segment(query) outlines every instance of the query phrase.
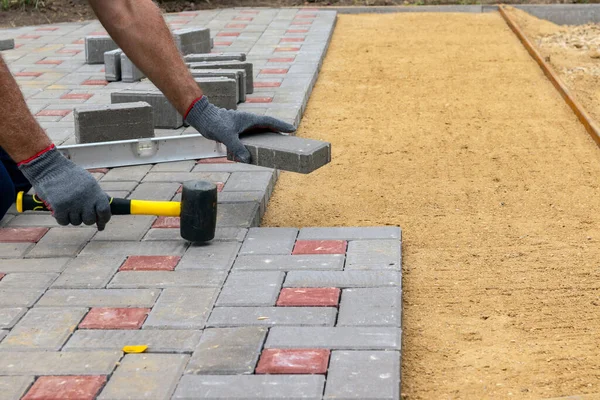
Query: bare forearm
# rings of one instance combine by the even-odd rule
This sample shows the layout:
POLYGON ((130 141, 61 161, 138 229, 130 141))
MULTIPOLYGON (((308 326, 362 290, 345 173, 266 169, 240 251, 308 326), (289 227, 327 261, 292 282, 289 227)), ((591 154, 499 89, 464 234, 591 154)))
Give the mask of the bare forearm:
POLYGON ((160 11, 150 0, 88 0, 91 6, 109 34, 134 63, 165 95, 180 113, 184 114, 193 100, 201 96, 202 92, 194 80, 184 62, 175 44, 170 31, 164 20, 160 11))
POLYGON ((1 56, 0 59, 0 101, 2 105, 0 108, 0 146, 17 162, 25 160, 46 148, 51 144, 50 140, 32 115, 27 106, 18 85, 9 70, 1 56))

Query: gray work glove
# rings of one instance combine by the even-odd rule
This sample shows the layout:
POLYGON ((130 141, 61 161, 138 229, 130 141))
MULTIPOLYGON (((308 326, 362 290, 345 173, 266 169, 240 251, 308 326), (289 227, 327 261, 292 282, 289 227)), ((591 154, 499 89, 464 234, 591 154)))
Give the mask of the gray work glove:
POLYGON ((292 133, 296 130, 294 126, 269 116, 261 116, 250 113, 219 108, 211 104, 204 95, 201 99, 195 102, 186 116, 186 122, 193 127, 206 138, 225 144, 229 153, 235 161, 249 163, 251 159, 250 153, 240 141, 239 134, 252 131, 266 131, 292 133))
POLYGON ((93 177, 85 170, 64 157, 56 148, 52 148, 33 159, 19 164, 19 168, 32 185, 37 195, 53 213, 59 225, 79 225, 83 222, 87 225, 97 224, 98 230, 104 230, 106 224, 111 218, 109 199, 93 177))

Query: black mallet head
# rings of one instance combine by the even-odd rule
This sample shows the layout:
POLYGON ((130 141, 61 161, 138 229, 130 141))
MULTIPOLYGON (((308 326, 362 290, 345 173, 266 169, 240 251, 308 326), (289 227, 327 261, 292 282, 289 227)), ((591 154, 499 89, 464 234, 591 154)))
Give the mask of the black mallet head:
POLYGON ((217 188, 215 184, 205 181, 188 181, 183 184, 181 204, 180 227, 180 234, 183 239, 193 242, 204 242, 212 240, 215 236, 217 212, 217 188))

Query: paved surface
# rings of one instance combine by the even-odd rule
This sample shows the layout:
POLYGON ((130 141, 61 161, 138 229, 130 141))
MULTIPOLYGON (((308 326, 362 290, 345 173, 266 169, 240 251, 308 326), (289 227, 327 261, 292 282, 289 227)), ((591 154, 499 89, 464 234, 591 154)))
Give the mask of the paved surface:
MULTIPOLYGON (((186 399, 334 399, 399 399, 401 328, 401 233, 399 228, 257 228, 279 172, 274 170, 213 159, 92 171, 104 189, 113 196, 177 201, 181 181, 201 178, 219 184, 218 237, 208 245, 191 245, 179 238, 179 219, 138 216, 115 217, 103 233, 89 227, 58 227, 50 215, 35 213, 18 215, 13 211, 0 224, 0 399, 55 397, 85 399, 167 398, 186 399), (144 354, 124 353, 125 346, 147 346, 144 354)), ((318 73, 336 17, 330 11, 250 9, 168 15, 172 27, 209 26, 218 51, 244 51, 255 66, 255 92, 241 108, 298 122, 318 73)), ((110 93, 130 85, 103 81, 103 66, 83 65, 82 36, 102 31, 97 22, 4 30, 0 36, 15 36, 18 49, 3 52, 23 89, 31 109, 56 143, 73 142, 72 107, 82 103, 110 103, 110 93)), ((173 135, 173 131, 157 130, 158 134, 173 135)), ((184 135, 190 128, 176 131, 184 135)))

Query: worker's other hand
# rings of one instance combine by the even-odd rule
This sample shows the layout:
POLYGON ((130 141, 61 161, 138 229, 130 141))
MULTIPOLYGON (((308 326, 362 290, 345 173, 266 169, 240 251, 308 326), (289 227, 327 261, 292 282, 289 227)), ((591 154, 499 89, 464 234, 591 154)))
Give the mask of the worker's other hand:
POLYGON ((251 159, 250 153, 241 142, 239 138, 240 134, 251 131, 266 131, 290 133, 296 130, 294 126, 269 116, 261 116, 249 113, 219 108, 211 104, 205 95, 193 104, 185 117, 187 123, 195 128, 201 134, 205 137, 225 144, 229 153, 235 161, 249 163, 251 159))
POLYGON ((19 163, 19 168, 30 182, 35 190, 37 195, 48 207, 60 225, 81 225, 82 222, 87 225, 97 224, 98 230, 102 231, 111 217, 110 205, 108 196, 100 187, 94 178, 85 170, 66 159, 53 145, 34 158, 19 163))

